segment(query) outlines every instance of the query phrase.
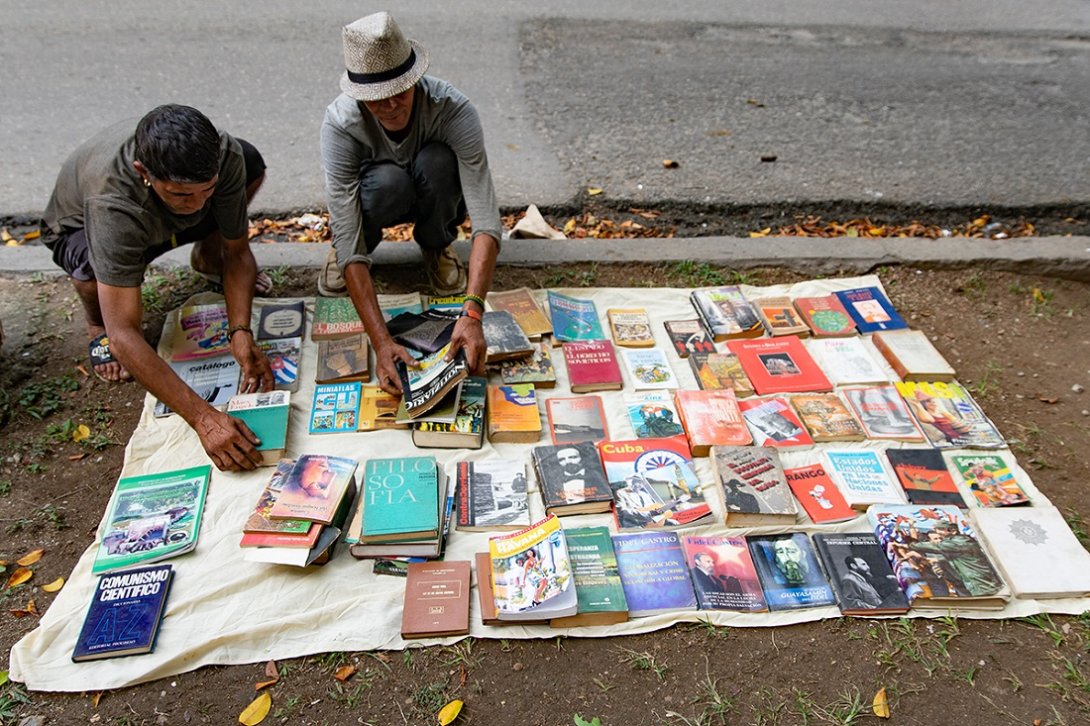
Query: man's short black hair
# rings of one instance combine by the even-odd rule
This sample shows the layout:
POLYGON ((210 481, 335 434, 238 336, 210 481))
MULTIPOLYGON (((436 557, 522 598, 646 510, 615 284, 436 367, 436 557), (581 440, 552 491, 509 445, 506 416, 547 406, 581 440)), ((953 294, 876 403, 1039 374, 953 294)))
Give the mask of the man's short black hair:
POLYGON ((157 107, 144 116, 138 124, 135 135, 136 147, 136 159, 144 165, 152 177, 159 180, 181 183, 199 183, 209 181, 218 175, 220 166, 220 140, 218 132, 208 118, 196 108, 174 104, 168 104, 157 107))

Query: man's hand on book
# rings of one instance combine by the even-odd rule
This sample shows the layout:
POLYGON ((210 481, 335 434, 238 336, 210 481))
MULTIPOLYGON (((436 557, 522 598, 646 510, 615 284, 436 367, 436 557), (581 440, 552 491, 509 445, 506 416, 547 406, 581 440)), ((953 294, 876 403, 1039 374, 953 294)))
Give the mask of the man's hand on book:
POLYGON ((378 377, 378 382, 383 391, 389 394, 398 396, 402 394, 401 382, 397 372, 397 362, 401 360, 406 366, 414 368, 419 365, 416 361, 401 345, 391 342, 380 348, 376 347, 376 369, 378 377))
POLYGON ((459 349, 463 348, 468 366, 470 375, 482 375, 484 371, 487 347, 482 325, 480 321, 470 317, 460 317, 455 324, 448 353, 444 359, 448 361, 453 360, 459 349))
POLYGON ((217 468, 223 471, 251 470, 260 465, 262 458, 255 445, 261 442, 245 423, 222 412, 209 408, 209 410, 198 418, 193 427, 200 439, 202 445, 217 468))
POLYGON ((230 341, 232 353, 240 365, 242 371, 238 389, 240 393, 268 392, 272 390, 275 381, 267 358, 257 345, 251 332, 240 330, 233 334, 230 341))

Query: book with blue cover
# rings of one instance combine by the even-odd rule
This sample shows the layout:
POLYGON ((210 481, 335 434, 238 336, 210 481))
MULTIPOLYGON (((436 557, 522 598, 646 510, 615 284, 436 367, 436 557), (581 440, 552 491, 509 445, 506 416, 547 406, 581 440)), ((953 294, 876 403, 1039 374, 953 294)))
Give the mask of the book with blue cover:
POLYGON ((546 294, 555 343, 591 340, 600 340, 606 338, 593 301, 571 297, 549 290, 546 294))
POLYGON ((681 543, 677 533, 657 531, 614 535, 613 541, 617 564, 631 617, 649 616, 665 612, 696 609, 697 602, 681 543))
POLYGON ((825 577, 809 539, 803 532, 790 534, 746 537, 752 559, 757 570, 768 606, 771 611, 800 609, 835 604, 836 600, 832 590, 825 577))
POLYGON ((72 656, 73 661, 80 662, 112 657, 150 653, 154 648, 173 576, 172 565, 166 564, 100 576, 72 656))
POLYGON ((309 429, 310 434, 349 432, 357 432, 362 384, 357 381, 348 383, 322 384, 315 386, 309 429))
POLYGON ((894 308, 888 299, 878 287, 868 287, 841 291, 835 293, 851 317, 860 333, 871 333, 877 331, 893 330, 907 328, 907 324, 894 308))

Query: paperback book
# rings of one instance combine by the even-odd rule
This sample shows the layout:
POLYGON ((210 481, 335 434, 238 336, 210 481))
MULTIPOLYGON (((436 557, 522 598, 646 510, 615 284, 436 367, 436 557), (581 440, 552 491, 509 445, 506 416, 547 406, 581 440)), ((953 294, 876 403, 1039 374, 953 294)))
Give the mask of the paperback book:
POLYGON ((800 297, 795 300, 796 308, 814 337, 838 337, 855 335, 856 331, 854 322, 843 305, 835 294, 825 296, 809 297, 800 297))
POLYGON ((323 524, 331 524, 348 488, 354 484, 354 475, 357 465, 356 459, 319 454, 303 454, 297 459, 268 515, 272 519, 306 520, 323 524))
POLYGON ((427 310, 425 311, 405 311, 399 313, 387 321, 387 330, 395 342, 407 348, 422 354, 433 354, 449 343, 458 315, 438 310, 427 310))
POLYGON ((651 347, 640 349, 624 349, 620 351, 628 378, 634 390, 651 390, 674 389, 679 387, 678 383, 671 367, 662 349, 651 347))
POLYGON ((814 442, 785 398, 779 397, 746 399, 739 402, 741 414, 752 436, 754 445, 784 448, 802 446, 812 446, 814 442))
POLYGON ((789 487, 776 449, 768 447, 717 446, 712 448, 712 465, 722 489, 726 525, 731 527, 776 524, 793 524, 797 516, 797 509, 789 487))
POLYGON ((258 320, 255 337, 258 341, 303 338, 305 333, 305 305, 303 300, 289 301, 268 302, 261 304, 257 312, 258 320))
POLYGON ((910 504, 946 504, 962 507, 966 505, 960 494, 940 452, 934 449, 887 449, 885 453, 894 473, 910 504))
POLYGON ((691 453, 683 436, 657 439, 641 439, 626 441, 604 441, 597 444, 612 494, 615 525, 620 530, 669 529, 698 525, 710 519, 712 513, 708 500, 708 491, 715 486, 700 483, 694 468, 691 453))
POLYGON ((970 499, 978 506, 987 508, 1013 506, 1029 504, 1031 500, 1026 493, 1018 484, 1013 474, 1005 461, 997 455, 971 453, 951 455, 950 459, 971 495, 970 499))
POLYGON ((804 533, 778 535, 752 536, 746 538, 770 611, 801 609, 835 604, 836 600, 831 588, 825 578, 809 539, 804 533))
POLYGON ((364 544, 406 540, 420 540, 439 537, 441 519, 440 470, 434 456, 419 457, 373 458, 367 461, 362 492, 363 515, 360 542, 364 544))
POLYGON ((255 508, 244 523, 243 532, 257 534, 279 534, 306 535, 314 524, 308 520, 274 519, 268 517, 294 466, 294 459, 282 459, 277 463, 276 468, 261 495, 255 508))
MULTIPOLYGON (((168 363, 177 376, 200 397, 214 407, 223 407, 239 390, 238 385, 241 369, 238 363, 232 355, 228 354, 213 358, 172 362, 168 363)), ((156 401, 154 417, 163 417, 172 415, 173 411, 161 401, 156 401)))
POLYGON ((660 438, 683 435, 684 431, 673 395, 665 391, 650 391, 623 395, 623 399, 626 412, 634 434, 638 438, 660 438))
POLYGON ((546 400, 546 410, 550 436, 553 444, 568 444, 586 441, 595 442, 608 438, 608 431, 604 409, 600 397, 595 395, 586 395, 573 397, 553 397, 546 400))
POLYGON ((532 449, 532 458, 538 477, 546 512, 560 515, 605 512, 609 511, 612 499, 609 485, 604 472, 597 448, 594 443, 585 441, 581 443, 537 446, 532 449))
POLYGON ((697 289, 690 293, 690 300, 702 323, 716 342, 736 338, 752 338, 764 335, 765 329, 756 312, 737 286, 723 286, 719 287, 697 289))
POLYGON ((309 429, 310 434, 354 432, 358 430, 358 421, 361 391, 361 385, 358 381, 349 383, 323 384, 315 385, 309 429))
POLYGON ((457 485, 458 499, 456 528, 465 531, 486 531, 524 528, 530 526, 528 498, 528 484, 524 461, 511 459, 489 459, 478 461, 462 461, 457 463, 457 485))
POLYGON ((788 484, 796 498, 814 524, 820 524, 847 521, 855 518, 859 513, 848 505, 822 464, 816 463, 810 465, 785 469, 784 474, 788 484))
POLYGON ((172 343, 171 359, 176 362, 212 357, 230 354, 229 324, 225 302, 185 306, 181 308, 172 343))
POLYGON ((628 621, 628 609, 609 530, 605 527, 582 527, 565 530, 578 604, 577 613, 566 617, 554 618, 550 621, 551 627, 558 628, 595 625, 607 625, 628 621))
POLYGON ((922 332, 914 330, 900 330, 875 333, 872 338, 876 348, 885 358, 901 379, 908 381, 949 381, 955 378, 955 370, 922 332))
POLYGON ((971 517, 1016 598, 1046 598, 1086 597, 1090 592, 1090 555, 1068 525, 1062 513, 1053 507, 1026 507, 1014 509, 973 509, 971 517))
POLYGON ((350 297, 335 298, 319 296, 315 300, 315 305, 310 337, 314 341, 329 340, 367 333, 358 314, 350 297))
POLYGON ((499 363, 501 379, 504 384, 531 384, 540 389, 547 389, 555 387, 557 379, 550 351, 550 344, 543 342, 536 342, 533 346, 530 356, 522 358, 503 361, 499 363))
POLYGON ((868 350, 866 345, 861 337, 853 337, 816 339, 807 342, 807 346, 809 351, 833 385, 837 386, 846 385, 876 384, 889 383, 892 378, 888 372, 882 368, 868 350))
POLYGON ((575 298, 548 290, 547 298, 555 345, 565 342, 597 340, 605 339, 594 302, 590 300, 575 298))
POLYGON ((510 385, 487 385, 487 402, 488 438, 492 443, 533 443, 539 440, 542 429, 542 424, 536 391, 533 384, 514 384, 510 385))
POLYGON ((488 305, 492 310, 508 312, 513 315, 516 321, 527 337, 534 341, 544 336, 551 335, 553 330, 552 325, 530 290, 525 287, 507 291, 493 291, 488 293, 487 298, 488 305))
POLYGON ((358 381, 365 382, 370 380, 370 361, 368 337, 364 334, 354 334, 334 340, 323 340, 318 343, 315 382, 321 384, 358 381))
POLYGON ((205 465, 186 469, 120 478, 117 482, 100 529, 101 536, 91 573, 99 574, 155 562, 182 554, 195 549, 212 467, 205 465))
POLYGON ((814 545, 836 596, 838 606, 844 615, 860 616, 902 614, 908 612, 909 604, 876 537, 870 533, 854 534, 833 534, 819 533, 813 535, 814 545))
POLYGON ((565 342, 562 349, 568 376, 570 390, 574 393, 582 393, 603 390, 620 390, 623 386, 623 380, 615 352, 611 343, 606 340, 589 340, 578 342, 565 342))
POLYGON ((699 609, 704 610, 721 610, 751 612, 763 612, 768 609, 757 574, 744 537, 716 536, 683 536, 682 543, 699 609))
POLYGON ((712 390, 679 390, 675 392, 675 400, 689 444, 694 456, 707 456, 711 447, 716 445, 741 446, 751 443, 752 438, 745 424, 733 390, 727 389, 712 390))
POLYGON ((456 414, 452 422, 444 422, 422 421, 413 425, 412 441, 417 447, 478 449, 482 446, 485 427, 486 387, 486 378, 478 376, 469 376, 463 380, 457 404, 456 414))
POLYGON ((765 327, 772 336, 794 335, 807 336, 811 333, 809 328, 798 313, 790 298, 786 296, 771 296, 756 299, 752 302, 758 312, 765 327))
POLYGON ((72 655, 73 662, 82 662, 107 658, 148 653, 153 652, 173 577, 172 565, 166 564, 100 576, 72 655))
POLYGON ((715 344, 697 317, 692 319, 665 321, 664 326, 677 355, 683 359, 694 353, 712 353, 716 352, 715 344))
POLYGON ((965 389, 956 382, 899 382, 895 385, 933 447, 940 448, 1002 448, 1007 444, 990 420, 985 416, 965 389))
POLYGON ((299 384, 299 373, 301 357, 302 337, 270 340, 258 340, 257 344, 260 350, 265 354, 274 378, 274 386, 276 390, 297 391, 299 384))
POLYGON ((777 338, 729 341, 728 347, 737 357, 758 395, 788 392, 823 392, 832 390, 832 385, 807 351, 801 340, 796 335, 777 338))
POLYGON ((402 313, 415 313, 419 314, 424 312, 423 303, 420 293, 407 293, 380 294, 376 296, 384 321, 388 322, 402 313))
POLYGON ((923 442, 925 437, 896 388, 890 384, 881 386, 846 388, 841 390, 851 409, 863 427, 866 437, 870 439, 914 442, 923 442))
POLYGON ((636 348, 653 347, 655 342, 650 320, 645 308, 611 308, 606 311, 613 342, 618 346, 636 348))
POLYGON ((905 328, 907 325, 878 286, 840 291, 835 293, 850 316, 859 332, 863 334, 905 328))
POLYGON ((419 360, 417 368, 410 368, 400 361, 396 362, 407 415, 415 419, 430 411, 442 401, 469 373, 464 349, 459 349, 449 361, 445 359, 450 349, 449 344, 434 353, 419 360))
POLYGON ((790 402, 815 442, 861 441, 866 437, 863 427, 850 411, 842 399, 835 393, 797 394, 791 397, 790 402))
POLYGON ((573 615, 578 612, 578 603, 566 541, 565 533, 556 517, 550 516, 526 529, 489 539, 490 568, 498 620, 521 621, 545 620, 573 615))
POLYGON ((493 363, 505 360, 516 359, 524 359, 532 354, 534 347, 511 313, 504 311, 488 311, 483 313, 482 320, 483 331, 487 346, 486 353, 486 363, 493 363))
POLYGON ((362 385, 360 391, 360 405, 358 421, 358 431, 366 431, 390 429, 402 429, 409 428, 410 424, 399 422, 397 414, 399 407, 404 401, 401 397, 386 393, 377 385, 362 385))
POLYGON ((739 398, 750 396, 754 394, 754 389, 737 356, 729 353, 719 353, 703 354, 694 352, 688 359, 699 388, 707 390, 712 389, 732 389, 739 398))
POLYGON ((865 509, 872 504, 889 503, 905 503, 903 491, 891 479, 877 452, 870 450, 854 449, 852 450, 827 450, 823 452, 825 469, 836 483, 840 492, 849 505, 856 509, 865 509))
POLYGON ((673 611, 696 610, 697 602, 680 539, 676 533, 655 531, 614 535, 613 542, 621 581, 631 617, 645 617, 673 611))

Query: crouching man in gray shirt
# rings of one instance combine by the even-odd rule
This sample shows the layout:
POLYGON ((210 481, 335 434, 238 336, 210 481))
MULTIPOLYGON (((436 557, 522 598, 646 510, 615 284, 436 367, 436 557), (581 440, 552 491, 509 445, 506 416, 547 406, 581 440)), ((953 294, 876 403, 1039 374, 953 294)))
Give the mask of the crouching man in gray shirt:
POLYGON ((334 248, 318 279, 319 293, 329 296, 349 294, 376 351, 378 383, 387 393, 401 393, 395 361, 413 362, 411 356, 391 339, 380 312, 370 271, 371 254, 382 238, 383 228, 406 222, 414 222, 414 240, 420 245, 431 286, 438 295, 449 295, 466 290, 466 300, 452 335, 451 354, 463 348, 471 371, 482 372, 485 360, 485 341, 481 324, 483 299, 490 287, 500 240, 500 219, 478 114, 467 98, 447 82, 424 75, 428 65, 428 54, 417 42, 406 39, 389 13, 381 12, 364 17, 342 29, 346 70, 341 82, 342 93, 327 109, 321 129, 321 150, 334 248), (473 227, 468 274, 451 246, 468 211, 473 227))

